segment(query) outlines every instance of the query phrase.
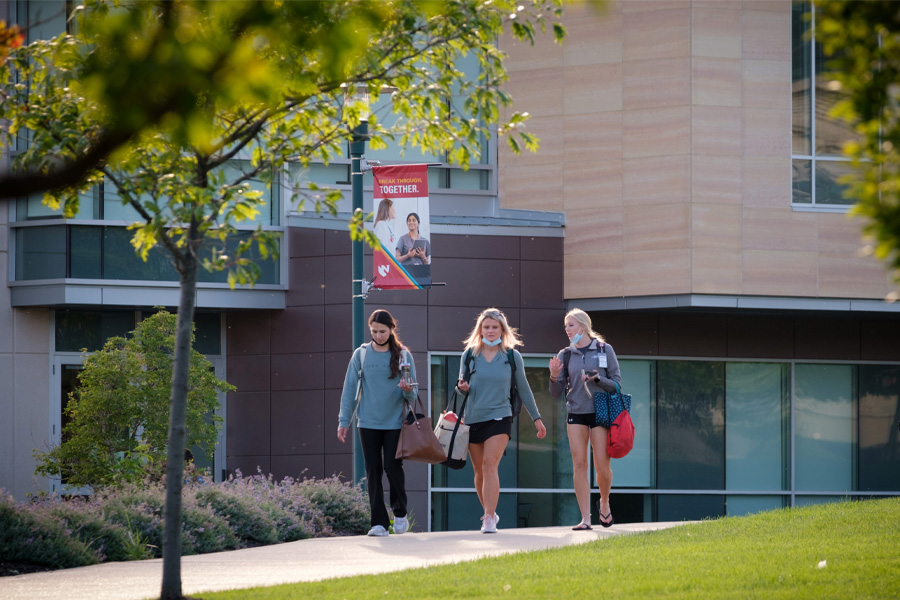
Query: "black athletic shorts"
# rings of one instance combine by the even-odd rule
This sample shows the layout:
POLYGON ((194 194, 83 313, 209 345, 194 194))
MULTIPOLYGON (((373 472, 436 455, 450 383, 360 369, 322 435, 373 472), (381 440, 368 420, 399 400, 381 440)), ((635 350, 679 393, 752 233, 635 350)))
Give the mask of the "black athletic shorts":
POLYGON ((567 413, 567 424, 583 425, 592 428, 602 426, 596 422, 596 416, 594 413, 584 414, 577 414, 567 413))
POLYGON ((469 443, 481 444, 491 437, 498 435, 504 434, 511 438, 511 434, 513 418, 511 416, 505 418, 476 423, 470 425, 469 436, 469 443))

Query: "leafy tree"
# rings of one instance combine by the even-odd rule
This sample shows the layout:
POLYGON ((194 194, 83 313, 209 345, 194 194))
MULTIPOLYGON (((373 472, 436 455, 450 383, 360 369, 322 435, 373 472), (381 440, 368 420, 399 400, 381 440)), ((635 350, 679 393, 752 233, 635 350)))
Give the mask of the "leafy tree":
MULTIPOLYGON (((86 357, 83 370, 79 375, 80 387, 71 394, 65 413, 69 419, 62 431, 63 442, 46 453, 37 453, 37 474, 60 477, 74 486, 101 486, 140 481, 147 477, 158 480, 164 475, 167 452, 170 389, 174 356, 176 317, 165 311, 161 311, 141 321, 128 339, 117 337, 109 339, 101 350, 86 357)), ((217 394, 235 389, 211 372, 211 363, 199 352, 191 350, 186 417, 186 440, 189 445, 198 445, 210 454, 216 445, 218 425, 222 418, 213 414, 218 405, 217 394)))
MULTIPOLYGON (((262 2, 235 0, 228 2, 164 1, 124 3, 120 9, 92 0, 79 13, 78 33, 14 50, 0 69, 0 120, 7 119, 7 137, 29 131, 29 147, 15 159, 19 172, 53 180, 44 202, 71 217, 77 212, 78 192, 104 179, 138 215, 132 244, 144 258, 158 244, 169 253, 181 279, 170 415, 162 599, 181 598, 180 561, 182 458, 191 333, 198 267, 228 270, 231 284, 252 283, 259 269, 244 254, 253 247, 262 259, 278 253, 277 237, 258 228, 231 251, 224 246, 237 233, 237 224, 255 219, 263 199, 247 183, 254 178, 269 182, 291 161, 303 166, 338 155, 367 112, 361 105, 345 102, 344 90, 366 85, 376 101, 383 87, 390 86, 395 123, 386 129, 376 117, 369 117, 370 145, 381 148, 389 140, 449 157, 450 161, 464 166, 481 155, 481 138, 495 131, 506 135, 514 151, 537 148, 537 139, 520 127, 526 116, 513 111, 501 122, 501 109, 512 101, 499 87, 506 79, 504 56, 495 45, 505 29, 521 40, 533 40, 536 31, 551 27, 558 41, 565 35, 559 21, 562 0, 537 0, 524 5, 508 0, 262 2), (465 56, 476 58, 481 71, 473 82, 456 65, 465 56), (241 158, 248 166, 231 178, 223 168, 241 158), (80 165, 86 177, 57 178, 73 165, 80 165)), ((315 195, 316 208, 332 210, 339 193, 315 195)), ((372 240, 355 214, 350 233, 372 240)))
POLYGON ((855 169, 845 180, 851 184, 849 195, 856 201, 850 213, 867 218, 863 231, 873 253, 887 263, 895 282, 900 286, 900 85, 900 13, 896 1, 888 0, 858 2, 847 0, 816 0, 815 34, 827 55, 833 57, 827 64, 832 80, 839 82, 844 97, 832 113, 854 124, 862 139, 844 145, 844 153, 851 159, 855 169))

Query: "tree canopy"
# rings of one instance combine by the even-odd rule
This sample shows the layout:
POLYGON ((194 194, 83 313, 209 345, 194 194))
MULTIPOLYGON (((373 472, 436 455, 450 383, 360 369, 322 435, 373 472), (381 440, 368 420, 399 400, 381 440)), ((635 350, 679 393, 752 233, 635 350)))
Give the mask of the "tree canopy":
POLYGON ((850 213, 865 217, 866 221, 863 230, 868 249, 887 263, 895 282, 900 286, 900 84, 900 11, 897 2, 890 0, 859 2, 847 0, 816 0, 815 34, 829 59, 827 76, 838 82, 844 98, 834 109, 834 114, 854 124, 861 140, 845 143, 844 153, 850 158, 855 169, 844 181, 850 183, 850 197, 856 201, 850 213))
MULTIPOLYGON (((473 143, 488 125, 509 132, 524 119, 516 112, 500 124, 498 107, 510 104, 510 98, 497 87, 505 78, 502 54, 496 49, 496 39, 505 29, 521 39, 532 39, 536 31, 551 28, 558 40, 565 34, 559 22, 562 0, 537 0, 523 5, 507 0, 478 1, 470 0, 341 0, 290 2, 232 0, 228 2, 87 0, 73 13, 77 42, 52 55, 55 64, 69 73, 53 74, 54 81, 70 80, 67 90, 95 124, 74 147, 52 130, 30 146, 43 158, 18 160, 19 172, 0 178, 0 194, 10 197, 44 189, 77 185, 98 164, 117 162, 117 156, 134 151, 133 141, 149 127, 160 128, 181 145, 211 148, 220 138, 213 116, 221 111, 243 111, 248 124, 293 114, 291 127, 301 126, 320 143, 309 140, 297 158, 326 158, 348 131, 359 117, 342 104, 342 85, 367 84, 376 98, 383 84, 394 87, 392 108, 401 118, 390 136, 413 146, 451 151, 451 161, 463 165, 477 153, 473 143), (476 56, 482 71, 476 82, 463 77, 454 61, 465 54, 476 56), (342 132, 331 131, 338 120, 343 122, 342 132)), ((22 107, 21 94, 27 94, 34 73, 20 70, 27 51, 0 68, 0 117, 14 119, 22 107), (24 85, 18 98, 7 98, 14 81, 24 85)), ((535 139, 524 132, 508 138, 514 146, 534 147, 535 139)), ((382 143, 384 131, 372 127, 373 143, 382 143)), ((6 132, 13 134, 27 123, 14 120, 6 132)), ((56 117, 52 112, 30 118, 56 117)))

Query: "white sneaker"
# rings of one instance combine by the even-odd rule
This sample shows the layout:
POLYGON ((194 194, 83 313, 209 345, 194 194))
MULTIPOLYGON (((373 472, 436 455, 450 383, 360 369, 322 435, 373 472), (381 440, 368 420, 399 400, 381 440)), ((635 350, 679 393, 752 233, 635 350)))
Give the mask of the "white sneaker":
POLYGON ((393 525, 394 533, 397 534, 403 534, 409 530, 409 524, 408 517, 395 517, 393 525))
POLYGON ((499 522, 499 515, 495 512, 493 516, 494 520, 494 524, 495 528, 498 524, 499 522))
POLYGON ((481 533, 497 533, 496 522, 494 516, 490 515, 486 515, 482 517, 483 523, 481 529, 481 533))
POLYGON ((371 528, 367 534, 368 536, 379 537, 383 537, 388 536, 388 531, 382 525, 376 525, 371 528))

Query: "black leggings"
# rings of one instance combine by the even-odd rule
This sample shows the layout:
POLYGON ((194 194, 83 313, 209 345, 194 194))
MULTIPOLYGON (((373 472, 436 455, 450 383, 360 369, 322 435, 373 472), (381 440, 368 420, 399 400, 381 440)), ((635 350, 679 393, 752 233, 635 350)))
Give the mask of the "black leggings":
POLYGON ((370 505, 372 526, 379 525, 389 529, 390 519, 385 506, 382 478, 382 470, 387 476, 390 487, 390 505, 395 517, 405 517, 407 513, 407 497, 405 487, 405 477, 402 460, 396 460, 395 456, 401 429, 385 430, 358 428, 364 457, 367 481, 366 485, 370 505))

